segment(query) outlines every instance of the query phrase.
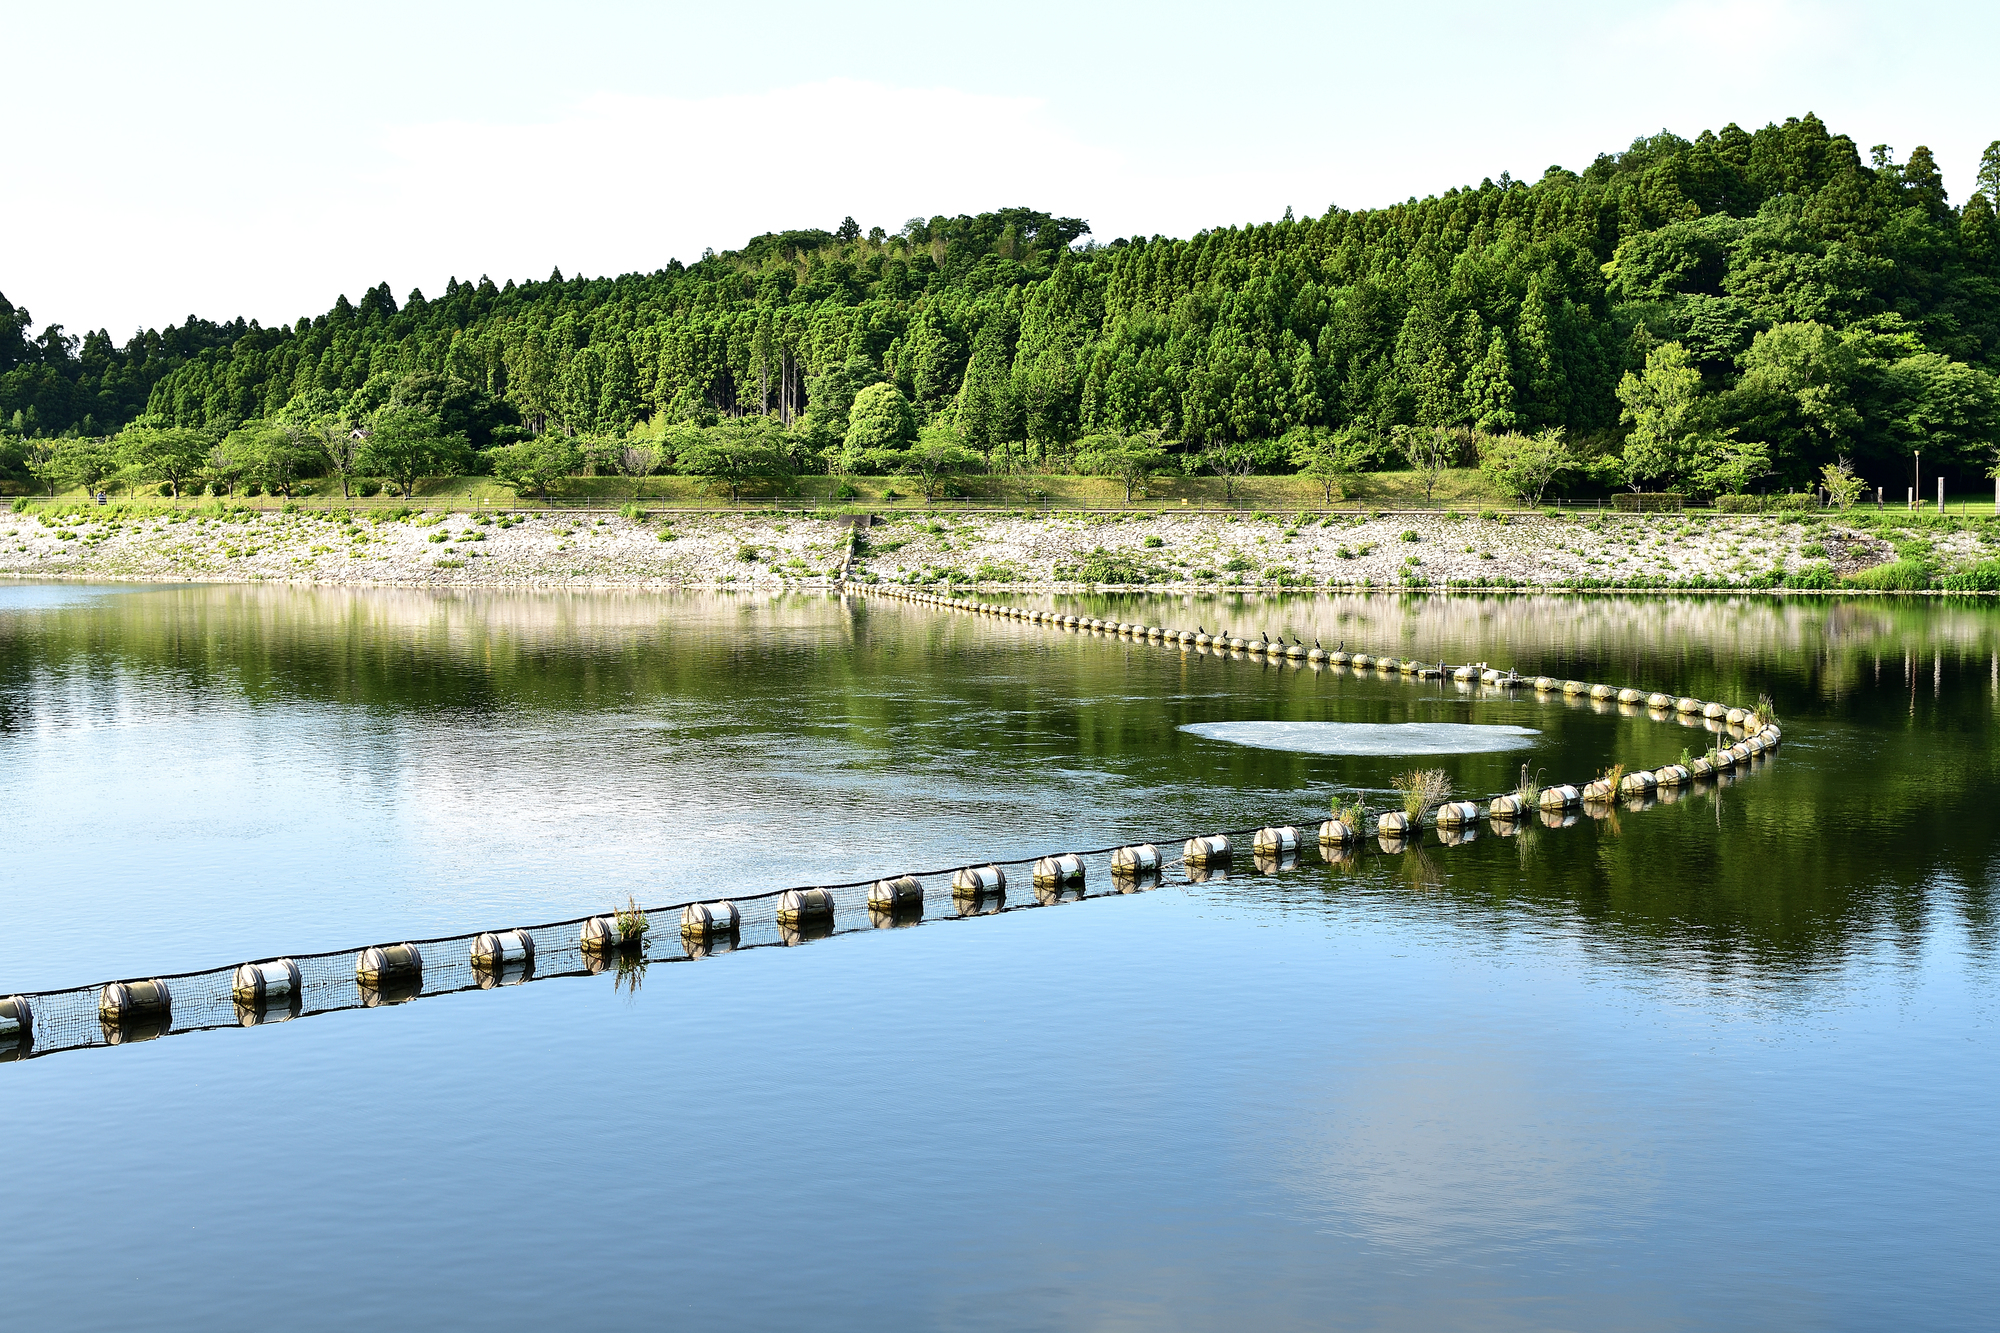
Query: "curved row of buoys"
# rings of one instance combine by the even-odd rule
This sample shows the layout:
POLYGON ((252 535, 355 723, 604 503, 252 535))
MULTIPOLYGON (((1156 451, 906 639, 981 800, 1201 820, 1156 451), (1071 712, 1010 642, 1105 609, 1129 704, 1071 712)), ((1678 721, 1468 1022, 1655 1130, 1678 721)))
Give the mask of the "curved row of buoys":
MULTIPOLYGON (((1607 804, 1621 797, 1643 800, 1662 790, 1674 791, 1744 764, 1777 747, 1781 734, 1777 724, 1753 710, 1692 697, 1546 676, 1526 677, 1482 663, 1450 665, 1336 650, 1273 639, 1262 633, 1253 642, 1247 636, 1114 621, 1047 610, 1034 610, 908 588, 869 586, 866 593, 930 607, 1182 647, 1226 651, 1310 664, 1376 670, 1412 679, 1449 679, 1458 684, 1481 684, 1639 709, 1658 721, 1693 717, 1739 731, 1741 738, 1687 764, 1621 774, 1614 786, 1603 777, 1580 787, 1565 784, 1538 790, 1537 813, 1562 812, 1580 804, 1607 804)), ((1460 838, 1479 821, 1517 821, 1530 817, 1523 796, 1503 793, 1482 806, 1472 801, 1446 801, 1430 814, 1442 837, 1456 829, 1460 838)), ((1408 838, 1422 825, 1400 810, 1381 814, 1376 830, 1383 838, 1408 838)), ((1359 839, 1363 831, 1351 823, 1336 819, 1321 824, 1321 841, 1331 845, 1359 839)), ((1199 839, 1188 841, 1184 859, 1192 867, 1229 854, 1226 837, 1215 850, 1199 839)))

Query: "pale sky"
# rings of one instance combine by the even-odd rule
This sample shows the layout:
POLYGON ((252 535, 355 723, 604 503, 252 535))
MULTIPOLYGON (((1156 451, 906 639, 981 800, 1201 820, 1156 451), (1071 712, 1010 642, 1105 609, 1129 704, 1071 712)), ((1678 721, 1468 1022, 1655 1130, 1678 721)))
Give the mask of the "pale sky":
POLYGON ((1747 128, 1811 111, 1862 146, 1932 147, 1955 202, 1968 194, 1980 151, 2000 135, 2000 5, 1786 0, 1555 3, 1281 4, 867 5, 566 3, 125 4, 0 3, 12 132, 0 165, 0 293, 74 333, 105 326, 118 338, 189 315, 288 322, 386 280, 399 296, 446 280, 648 271, 784 227, 899 226, 907 218, 1023 205, 1089 219, 1096 237, 1164 233, 1389 203, 1508 172, 1530 180, 1665 128, 1690 137, 1733 120, 1747 128))

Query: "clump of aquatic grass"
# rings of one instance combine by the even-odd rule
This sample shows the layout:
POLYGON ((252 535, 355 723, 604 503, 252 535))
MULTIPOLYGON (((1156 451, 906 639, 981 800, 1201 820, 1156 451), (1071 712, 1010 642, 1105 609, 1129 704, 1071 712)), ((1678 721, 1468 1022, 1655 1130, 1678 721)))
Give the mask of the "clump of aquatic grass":
POLYGON ((620 940, 628 942, 642 938, 650 928, 648 916, 629 893, 627 904, 614 909, 614 917, 620 940))
POLYGON ((1366 814, 1365 803, 1358 794, 1351 802, 1346 802, 1337 794, 1331 799, 1331 819, 1345 825, 1353 833, 1358 835, 1365 828, 1366 814))
POLYGON ((1754 707, 1750 710, 1751 714, 1749 721, 1753 724, 1750 729, 1757 730, 1777 722, 1774 700, 1769 693, 1761 693, 1754 707))
POLYGON ((1677 761, 1678 765, 1685 768, 1692 762, 1689 748, 1683 747, 1679 754, 1677 761))
POLYGON ((1419 823, 1451 794, 1452 786, 1449 776, 1442 769, 1410 770, 1392 777, 1391 783, 1401 793, 1404 810, 1413 824, 1419 823))
POLYGON ((1542 787, 1537 777, 1531 774, 1528 765, 1524 763, 1521 767, 1520 778, 1514 793, 1522 804, 1523 813, 1530 812, 1539 806, 1542 787))

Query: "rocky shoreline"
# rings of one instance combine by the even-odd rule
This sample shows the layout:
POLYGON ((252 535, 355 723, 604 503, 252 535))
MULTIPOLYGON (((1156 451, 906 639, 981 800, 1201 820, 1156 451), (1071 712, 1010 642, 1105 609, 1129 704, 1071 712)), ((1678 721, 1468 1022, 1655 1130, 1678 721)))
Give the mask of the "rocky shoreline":
MULTIPOLYGON (((1812 516, 1798 522, 1772 515, 1451 513, 1232 514, 1153 512, 903 513, 872 517, 718 513, 563 514, 545 512, 177 510, 79 507, 0 514, 0 576, 16 578, 457 587, 771 588, 855 580, 889 583, 979 583, 1015 589, 1138 587, 1183 591, 1250 589, 1826 589, 1846 574, 1895 559, 1894 533, 1812 516)), ((1981 524, 1924 535, 1940 567, 1959 568, 1996 555, 1992 539, 1981 524)))

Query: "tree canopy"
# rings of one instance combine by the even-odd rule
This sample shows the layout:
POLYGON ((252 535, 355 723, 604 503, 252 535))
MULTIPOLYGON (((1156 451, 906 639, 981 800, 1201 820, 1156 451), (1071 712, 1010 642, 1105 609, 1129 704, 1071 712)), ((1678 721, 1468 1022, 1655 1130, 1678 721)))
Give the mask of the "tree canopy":
POLYGON ((1803 485, 1839 456, 1862 472, 1895 473, 1917 447, 1940 465, 1982 469, 2000 434, 2000 145, 1969 199, 1952 204, 1928 149, 1865 154, 1810 114, 1749 132, 1733 124, 1689 139, 1663 131, 1573 171, 1553 166, 1533 184, 1502 177, 1389 207, 1206 231, 1189 238, 1090 239, 1087 223, 1025 208, 910 221, 892 234, 845 218, 836 228, 771 232, 695 263, 617 277, 460 282, 398 301, 384 284, 288 326, 188 321, 117 344, 102 330, 77 339, 0 299, 0 426, 21 437, 108 434, 130 423, 222 435, 246 422, 418 408, 478 450, 546 433, 614 438, 645 430, 671 451, 670 428, 766 417, 784 432, 784 467, 826 471, 854 452, 902 447, 940 421, 990 469, 1071 466, 1083 438, 1157 436, 1172 455, 1210 457, 1227 467, 1335 466, 1298 440, 1361 438, 1382 459, 1408 431, 1536 435, 1556 427, 1584 455, 1616 457, 1635 444, 1655 483, 1691 484, 1731 448, 1762 446, 1778 479, 1803 485))

